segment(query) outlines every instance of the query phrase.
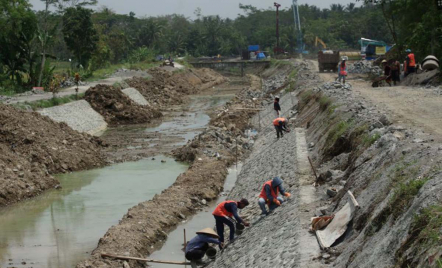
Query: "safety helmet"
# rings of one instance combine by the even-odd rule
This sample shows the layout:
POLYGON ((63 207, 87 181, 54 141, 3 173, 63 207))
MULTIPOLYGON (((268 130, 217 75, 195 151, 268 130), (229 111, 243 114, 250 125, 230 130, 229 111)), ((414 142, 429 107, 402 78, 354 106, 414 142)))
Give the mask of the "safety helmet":
POLYGON ((412 52, 411 49, 406 49, 406 50, 407 53, 411 53, 412 52))
POLYGON ((384 59, 384 61, 383 59, 381 63, 386 63, 388 62, 384 59))

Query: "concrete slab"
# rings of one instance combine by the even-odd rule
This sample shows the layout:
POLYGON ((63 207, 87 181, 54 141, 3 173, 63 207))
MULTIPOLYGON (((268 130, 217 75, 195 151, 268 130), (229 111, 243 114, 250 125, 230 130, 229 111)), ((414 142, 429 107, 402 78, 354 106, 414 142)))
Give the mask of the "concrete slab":
POLYGON ((132 100, 136 103, 140 105, 146 106, 150 106, 149 102, 144 98, 144 97, 137 89, 133 88, 127 88, 122 90, 125 95, 126 95, 132 100))
POLYGON ((80 100, 62 105, 44 109, 37 112, 43 115, 48 117, 57 122, 64 122, 73 129, 82 132, 97 136, 101 135, 107 128, 107 124, 102 116, 93 109, 88 102, 84 100, 80 100))

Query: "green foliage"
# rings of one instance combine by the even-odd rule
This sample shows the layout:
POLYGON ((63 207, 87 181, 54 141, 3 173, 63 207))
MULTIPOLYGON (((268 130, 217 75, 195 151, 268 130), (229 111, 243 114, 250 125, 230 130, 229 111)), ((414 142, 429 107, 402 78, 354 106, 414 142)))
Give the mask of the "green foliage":
POLYGON ((410 206, 412 201, 419 191, 422 186, 428 181, 428 177, 423 179, 418 179, 412 180, 406 183, 399 183, 393 195, 390 200, 389 205, 389 210, 393 216, 393 220, 398 219, 403 212, 410 206))
POLYGON ((370 146, 378 140, 381 136, 380 134, 376 133, 372 135, 368 135, 368 134, 364 136, 363 141, 363 142, 367 147, 370 146))
POLYGON ((379 231, 388 220, 391 215, 395 222, 409 207, 422 186, 428 181, 428 178, 418 179, 414 179, 417 175, 419 168, 415 166, 416 162, 407 162, 400 161, 390 172, 391 183, 394 188, 394 192, 389 201, 387 206, 382 210, 370 224, 366 231, 366 235, 370 236, 379 231))
POLYGON ((136 63, 146 61, 148 60, 153 61, 155 56, 155 51, 146 47, 140 47, 132 52, 129 58, 129 62, 132 63, 136 63))
POLYGON ((353 122, 341 121, 339 123, 335 124, 331 130, 329 132, 326 141, 327 147, 329 147, 333 145, 353 124, 353 122))
MULTIPOLYGON (((47 100, 42 100, 31 102, 25 102, 12 105, 20 109, 26 109, 30 108, 35 111, 40 109, 54 107, 52 106, 57 106, 78 100, 76 95, 71 95, 69 96, 52 98, 47 100)), ((80 93, 82 94, 78 94, 78 99, 83 99, 84 97, 84 93, 80 93)))
POLYGON ((319 100, 320 108, 323 112, 324 111, 330 106, 332 102, 330 98, 324 95, 322 96, 321 96, 319 100))
POLYGON ((92 54, 96 49, 98 40, 97 32, 94 28, 93 23, 91 18, 92 10, 86 9, 82 7, 78 6, 75 8, 70 8, 66 9, 63 18, 63 31, 64 39, 68 47, 74 54, 79 64, 83 65, 83 67, 86 67, 89 59, 91 58, 92 54))
POLYGON ((29 70, 26 65, 29 61, 32 54, 31 44, 35 37, 37 30, 37 20, 35 14, 31 11, 29 3, 24 0, 17 0, 13 1, 7 0, 0 0, 0 7, 0 62, 3 78, 2 80, 10 80, 19 87, 28 81, 26 73, 27 74, 29 70))

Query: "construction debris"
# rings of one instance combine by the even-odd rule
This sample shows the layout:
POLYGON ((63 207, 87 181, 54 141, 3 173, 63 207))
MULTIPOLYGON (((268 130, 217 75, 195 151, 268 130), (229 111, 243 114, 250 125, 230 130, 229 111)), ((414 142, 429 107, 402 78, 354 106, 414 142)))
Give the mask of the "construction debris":
POLYGON ((349 73, 358 74, 370 74, 378 76, 382 75, 383 71, 379 66, 373 66, 373 65, 372 61, 371 61, 361 60, 363 61, 359 61, 352 63, 354 64, 348 64, 348 68, 347 68, 349 73))

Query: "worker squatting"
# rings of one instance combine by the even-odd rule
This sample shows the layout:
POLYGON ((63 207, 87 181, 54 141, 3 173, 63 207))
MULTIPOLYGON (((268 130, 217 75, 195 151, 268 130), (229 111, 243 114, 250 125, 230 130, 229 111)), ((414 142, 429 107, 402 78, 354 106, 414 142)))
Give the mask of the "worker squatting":
MULTIPOLYGON (((225 246, 224 231, 224 225, 228 226, 230 230, 229 237, 229 242, 232 243, 235 239, 235 221, 237 226, 241 228, 250 226, 250 224, 242 219, 238 213, 238 209, 242 209, 249 205, 249 201, 244 198, 238 201, 232 200, 225 201, 217 205, 213 213, 216 225, 216 232, 210 228, 206 228, 198 232, 196 237, 193 238, 187 245, 185 251, 186 258, 191 261, 192 268, 195 268, 197 264, 201 264, 203 258, 206 252, 214 249, 209 247, 209 243, 217 244, 221 250, 225 246)), ((282 178, 276 177, 263 184, 261 192, 259 196, 258 203, 262 211, 261 215, 266 216, 284 202, 284 199, 279 194, 288 198, 292 195, 284 190, 282 178)))

